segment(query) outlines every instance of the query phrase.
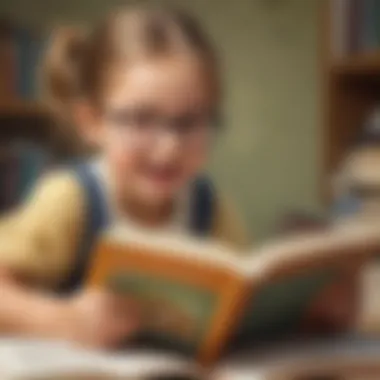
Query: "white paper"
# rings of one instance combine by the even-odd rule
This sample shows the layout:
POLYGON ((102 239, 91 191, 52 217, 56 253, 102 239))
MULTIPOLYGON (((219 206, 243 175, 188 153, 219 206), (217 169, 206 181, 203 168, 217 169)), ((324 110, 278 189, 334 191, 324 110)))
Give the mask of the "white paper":
POLYGON ((9 380, 17 379, 23 380, 43 376, 43 379, 55 379, 59 376, 66 375, 94 375, 103 374, 111 376, 122 376, 128 378, 143 378, 155 374, 167 375, 182 374, 194 375, 198 370, 188 362, 178 357, 166 355, 155 352, 140 353, 134 352, 125 352, 114 354, 97 351, 89 351, 64 343, 14 339, 1 339, 0 344, 0 379, 9 380))

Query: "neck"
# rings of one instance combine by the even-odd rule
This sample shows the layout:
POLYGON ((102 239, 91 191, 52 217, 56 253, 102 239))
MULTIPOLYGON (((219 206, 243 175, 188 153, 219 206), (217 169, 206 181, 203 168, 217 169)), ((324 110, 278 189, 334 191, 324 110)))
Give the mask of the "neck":
POLYGON ((161 225, 168 221, 173 211, 174 205, 174 201, 171 199, 164 200, 160 202, 150 203, 141 198, 131 187, 127 187, 117 186, 118 181, 116 180, 117 176, 105 162, 103 162, 104 173, 108 178, 108 182, 110 185, 110 190, 115 200, 115 208, 123 214, 130 216, 135 221, 139 224, 148 227, 153 227, 161 225))
POLYGON ((163 224, 168 221, 173 211, 173 200, 167 200, 157 203, 148 203, 134 194, 125 190, 119 193, 118 204, 122 212, 128 214, 132 219, 137 221, 140 224, 149 227, 155 227, 163 224))

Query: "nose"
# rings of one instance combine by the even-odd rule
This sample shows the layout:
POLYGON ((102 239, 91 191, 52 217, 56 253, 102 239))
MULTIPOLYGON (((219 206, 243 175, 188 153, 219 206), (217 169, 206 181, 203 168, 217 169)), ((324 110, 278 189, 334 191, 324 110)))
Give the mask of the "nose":
POLYGON ((154 154, 155 158, 161 161, 166 161, 173 160, 177 158, 181 152, 183 148, 181 142, 181 136, 177 133, 171 130, 165 130, 157 139, 154 148, 154 154))

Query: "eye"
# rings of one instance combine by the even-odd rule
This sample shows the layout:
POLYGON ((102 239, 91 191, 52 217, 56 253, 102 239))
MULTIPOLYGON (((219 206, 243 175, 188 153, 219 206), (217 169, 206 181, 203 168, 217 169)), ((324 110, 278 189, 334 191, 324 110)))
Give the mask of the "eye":
POLYGON ((159 119, 155 112, 154 112, 150 110, 137 110, 132 113, 131 118, 131 123, 135 126, 143 129, 152 127, 156 125, 157 124, 159 119))
POLYGON ((189 113, 180 116, 175 119, 175 123, 178 129, 184 133, 189 132, 193 130, 201 128, 205 128, 213 125, 214 121, 212 117, 207 113, 189 113))
POLYGON ((150 127, 156 124, 158 119, 156 114, 154 111, 147 109, 121 109, 117 110, 114 110, 108 113, 108 117, 116 124, 123 127, 132 127, 145 128, 150 127))
POLYGON ((177 125, 178 129, 184 132, 186 132, 201 124, 203 124, 202 121, 202 117, 199 116, 201 115, 190 114, 186 114, 188 115, 183 115, 176 118, 175 123, 177 125))

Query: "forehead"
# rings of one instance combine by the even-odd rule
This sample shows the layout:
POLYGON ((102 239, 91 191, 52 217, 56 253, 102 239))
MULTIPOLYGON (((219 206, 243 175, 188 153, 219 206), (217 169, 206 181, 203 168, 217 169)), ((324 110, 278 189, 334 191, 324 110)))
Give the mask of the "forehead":
POLYGON ((121 65, 114 70, 107 91, 107 101, 109 106, 119 107, 131 105, 139 105, 143 104, 153 106, 169 112, 183 108, 194 107, 209 107, 217 99, 213 90, 212 81, 204 67, 199 61, 186 57, 172 57, 159 59, 143 60, 138 62, 121 65))

